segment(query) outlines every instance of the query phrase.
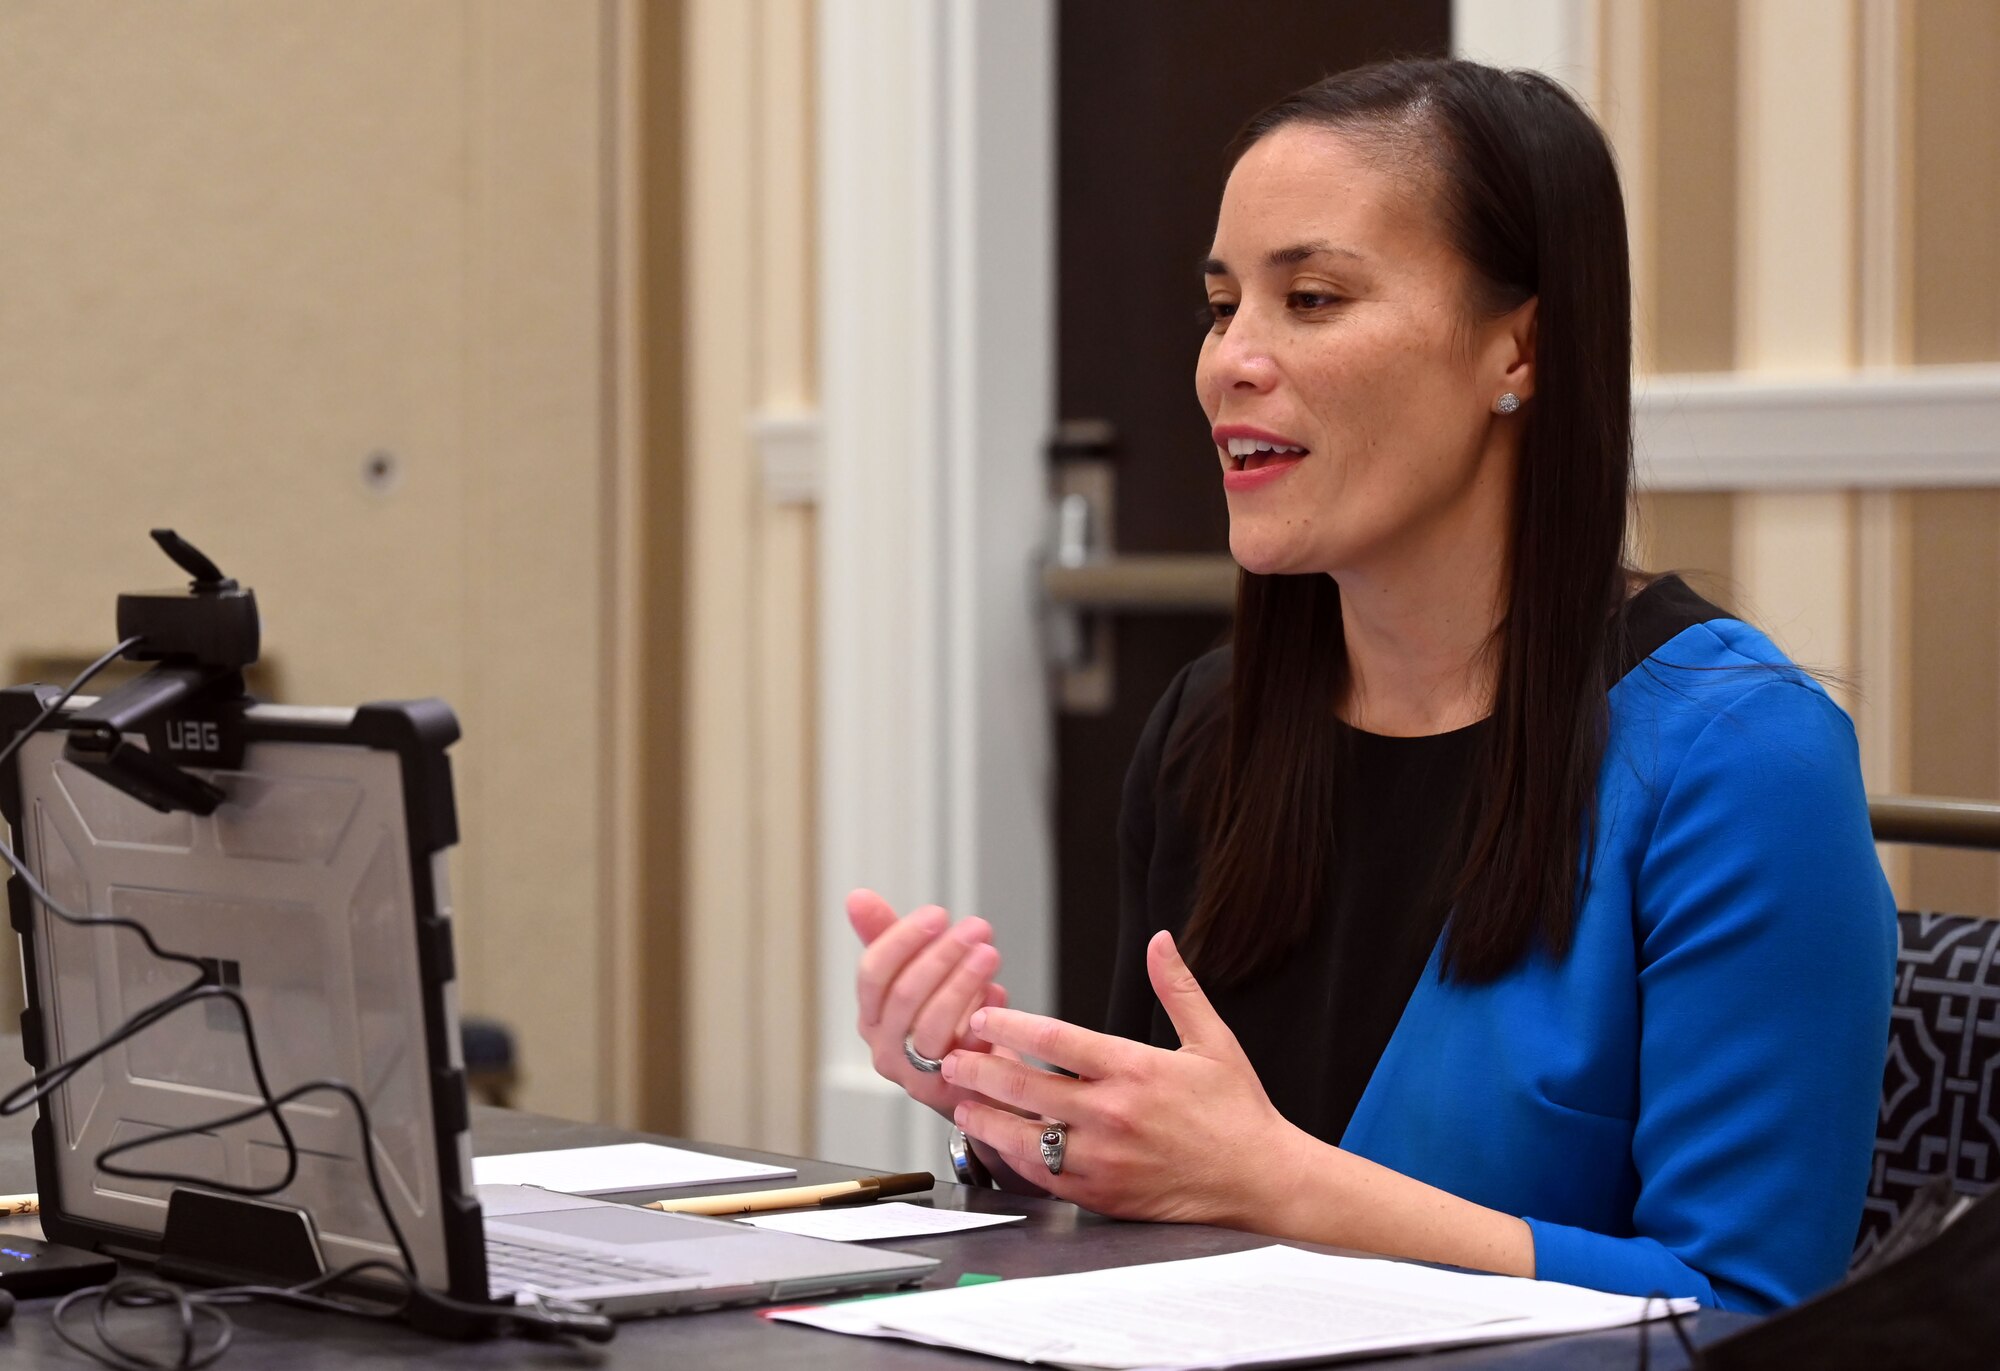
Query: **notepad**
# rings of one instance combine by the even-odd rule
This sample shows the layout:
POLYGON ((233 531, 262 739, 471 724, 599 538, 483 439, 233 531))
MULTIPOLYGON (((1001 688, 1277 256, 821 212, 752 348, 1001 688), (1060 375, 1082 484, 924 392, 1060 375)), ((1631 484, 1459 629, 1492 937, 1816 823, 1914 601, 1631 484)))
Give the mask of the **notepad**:
MULTIPOLYGON (((1670 1302, 1612 1295, 1556 1283, 1456 1272, 1384 1260, 1328 1256, 1279 1245, 1226 1255, 913 1294, 868 1302, 773 1312, 772 1318, 854 1335, 899 1338, 1010 1359, 1095 1371, 1208 1371, 1213 1368, 1287 1365, 1614 1328, 1664 1314, 1670 1302)), ((1694 1300, 1671 1301, 1676 1312, 1692 1312, 1694 1300)))
POLYGON ((1023 1221, 1024 1215, 991 1214, 939 1208, 892 1201, 814 1209, 791 1213, 749 1217, 737 1220, 746 1224, 836 1241, 857 1242, 900 1239, 937 1235, 1023 1221))
POLYGON ((529 1185, 568 1194, 595 1195, 796 1176, 796 1169, 746 1161, 651 1143, 628 1143, 602 1146, 479 1157, 473 1163, 475 1184, 529 1185))

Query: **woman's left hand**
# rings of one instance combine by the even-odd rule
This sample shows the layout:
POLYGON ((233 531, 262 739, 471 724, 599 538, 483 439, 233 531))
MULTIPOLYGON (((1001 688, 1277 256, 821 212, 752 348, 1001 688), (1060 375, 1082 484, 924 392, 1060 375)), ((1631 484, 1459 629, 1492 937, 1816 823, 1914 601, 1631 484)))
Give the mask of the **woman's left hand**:
POLYGON ((987 1042, 1077 1073, 1076 1080, 991 1053, 954 1052, 943 1059, 945 1079, 988 1100, 1067 1124, 1062 1172, 1050 1175, 1041 1151, 1042 1123, 971 1099, 957 1104, 954 1117, 960 1127, 998 1152, 1019 1174, 1045 1186, 1051 1194, 1112 1217, 1254 1227, 1272 1203, 1281 1203, 1275 1188, 1286 1169, 1282 1155, 1307 1136, 1278 1115, 1235 1037, 1208 1001, 1165 930, 1149 943, 1146 960, 1153 987, 1183 1044, 1174 1052, 1083 1029, 1060 1020, 998 1008, 981 1009, 971 1020, 972 1032, 987 1042))

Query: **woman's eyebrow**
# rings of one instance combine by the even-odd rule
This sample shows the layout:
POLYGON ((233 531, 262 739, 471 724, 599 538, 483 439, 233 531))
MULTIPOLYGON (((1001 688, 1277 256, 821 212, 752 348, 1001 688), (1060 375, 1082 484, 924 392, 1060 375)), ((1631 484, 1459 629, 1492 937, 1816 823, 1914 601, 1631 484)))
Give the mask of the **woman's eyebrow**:
MULTIPOLYGON (((1320 255, 1336 256, 1358 261, 1364 260, 1363 255, 1352 249, 1317 241, 1310 241, 1272 250, 1265 259, 1268 266, 1279 267, 1295 265, 1320 255)), ((1210 257, 1200 263, 1201 274, 1205 276, 1230 275, 1229 269, 1221 259, 1210 257)))

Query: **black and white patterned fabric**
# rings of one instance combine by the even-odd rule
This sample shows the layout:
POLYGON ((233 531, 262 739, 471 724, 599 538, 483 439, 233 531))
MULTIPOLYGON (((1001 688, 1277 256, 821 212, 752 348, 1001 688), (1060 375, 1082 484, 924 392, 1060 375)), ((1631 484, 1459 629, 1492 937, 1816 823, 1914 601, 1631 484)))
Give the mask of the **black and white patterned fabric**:
POLYGON ((1960 1193, 1982 1195, 2000 1181, 2000 920, 1945 914, 1903 912, 1899 917, 1900 939, 1891 1029, 1873 1166, 1856 1255, 1860 1258, 1892 1226, 1904 1205, 1925 1181, 1950 1172, 1960 1193))

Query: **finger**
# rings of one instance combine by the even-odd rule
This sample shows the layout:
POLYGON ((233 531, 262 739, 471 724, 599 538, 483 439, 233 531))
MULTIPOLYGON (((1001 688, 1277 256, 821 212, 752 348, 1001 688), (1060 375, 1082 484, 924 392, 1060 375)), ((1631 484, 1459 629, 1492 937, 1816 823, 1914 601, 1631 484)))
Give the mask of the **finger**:
POLYGON ((948 1083, 999 1104, 1011 1106, 1027 1113, 1069 1120, 1081 1111, 1081 1093, 1089 1088, 1083 1082, 1036 1068, 989 1052, 954 1052, 944 1057, 942 1073, 948 1083))
POLYGON ((965 1018, 957 1025, 957 1035, 954 1040, 955 1045, 974 1050, 984 1050, 988 1045, 970 1031, 970 1019, 972 1014, 981 1008, 1007 1007, 1009 997, 1005 987, 996 982, 991 982, 986 986, 983 1001, 969 1006, 965 1018))
POLYGON ((879 1022, 884 999, 891 985, 912 957, 931 944, 943 933, 949 921, 949 915, 941 908, 929 906, 912 912, 870 942, 861 957, 857 977, 857 992, 862 1023, 870 1025, 879 1022))
POLYGON ((1073 1180, 1088 1176, 1087 1170, 1079 1172, 1074 1156, 1065 1146, 1064 1169, 1060 1175, 1049 1172, 1039 1146, 1044 1124, 968 1098, 960 1103, 954 1109, 954 1123, 969 1135, 988 1145, 1022 1178, 1043 1186, 1062 1198, 1073 1180))
POLYGON ((923 1002, 912 1021, 910 1031, 914 1045, 925 1057, 940 1058, 958 1043, 970 1015, 984 1003, 989 985, 1001 962, 1000 953, 989 943, 981 943, 969 949, 932 995, 923 1002))
POLYGON ((864 945, 870 944, 896 923, 897 916, 892 906, 876 892, 866 889, 857 889, 848 895, 845 904, 847 918, 864 945))
MULTIPOLYGON (((924 1004, 937 993, 948 977, 976 947, 988 944, 991 927, 982 918, 965 919, 910 958, 894 978, 882 1003, 879 1022, 907 1033, 913 1030, 915 1021, 924 1004)), ((950 1040, 946 1038, 934 1044, 941 1051, 950 1049, 950 1040)))
POLYGON ((1148 973, 1157 996, 1185 1047, 1202 1048, 1236 1047, 1234 1035, 1213 1008, 1192 972, 1181 957, 1170 933, 1163 929, 1150 940, 1147 950, 1148 973))
POLYGON ((970 1024, 972 1032, 985 1041, 1071 1071, 1087 1079, 1100 1079, 1112 1074, 1132 1045, 1124 1040, 1086 1030, 1057 1019, 1001 1008, 986 1008, 975 1013, 970 1024))

